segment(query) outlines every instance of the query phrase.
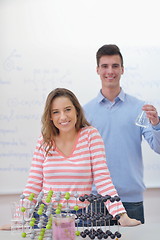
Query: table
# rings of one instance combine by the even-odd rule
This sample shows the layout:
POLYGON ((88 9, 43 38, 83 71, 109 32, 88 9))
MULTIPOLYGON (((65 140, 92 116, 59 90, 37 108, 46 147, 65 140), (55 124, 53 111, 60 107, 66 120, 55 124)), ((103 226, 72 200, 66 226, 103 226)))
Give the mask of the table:
MULTIPOLYGON (((120 227, 120 229, 119 230, 122 235, 123 236, 119 239, 122 240, 155 240, 160 238, 160 221, 159 223, 151 224, 145 224, 134 227, 120 227)), ((0 240, 27 240, 31 238, 27 237, 29 238, 22 238, 20 233, 11 233, 11 231, 0 231, 0 240)), ((76 236, 76 240, 82 240, 82 239, 86 240, 90 240, 89 236, 85 238, 77 237, 76 236)), ((111 231, 115 232, 116 230, 117 232, 117 227, 115 226, 111 226, 111 231)), ((106 239, 111 240, 110 236, 106 239)), ((79 228, 80 231, 83 229, 79 228)), ((97 238, 94 239, 97 240, 97 238)))

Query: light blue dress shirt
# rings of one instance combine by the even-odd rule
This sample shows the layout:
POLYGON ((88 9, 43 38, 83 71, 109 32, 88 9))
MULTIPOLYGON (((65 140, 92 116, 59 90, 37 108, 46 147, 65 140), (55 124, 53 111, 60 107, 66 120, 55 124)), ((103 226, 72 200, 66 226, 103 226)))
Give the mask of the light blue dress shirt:
POLYGON ((90 124, 98 129, 102 137, 105 144, 107 164, 110 171, 113 182, 117 190, 120 197, 123 202, 136 202, 143 201, 143 194, 145 187, 143 180, 143 170, 142 151, 141 146, 142 138, 144 137, 154 151, 160 154, 160 124, 154 127, 150 124, 149 128, 143 128, 135 125, 135 120, 140 112, 142 111, 141 109, 145 102, 136 98, 125 93, 121 90, 120 94, 116 97, 114 102, 111 102, 107 99, 99 92, 98 96, 85 105, 84 109, 86 117, 90 124))

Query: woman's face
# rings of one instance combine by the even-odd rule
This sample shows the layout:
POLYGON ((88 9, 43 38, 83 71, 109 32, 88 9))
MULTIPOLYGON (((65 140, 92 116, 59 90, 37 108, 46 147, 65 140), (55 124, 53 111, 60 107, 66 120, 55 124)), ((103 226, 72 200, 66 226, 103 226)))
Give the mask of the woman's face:
POLYGON ((59 129, 59 133, 66 132, 74 131, 76 130, 75 126, 77 121, 77 114, 76 110, 74 106, 68 97, 58 97, 54 99, 51 105, 51 120, 52 120, 55 127, 59 129))

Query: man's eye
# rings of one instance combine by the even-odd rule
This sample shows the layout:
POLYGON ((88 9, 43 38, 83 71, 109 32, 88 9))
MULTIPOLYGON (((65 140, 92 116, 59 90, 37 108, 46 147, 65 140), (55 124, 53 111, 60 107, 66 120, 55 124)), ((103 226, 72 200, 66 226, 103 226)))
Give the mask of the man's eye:
POLYGON ((112 66, 114 67, 112 68, 118 68, 120 66, 117 64, 112 66))
POLYGON ((102 65, 102 68, 107 68, 107 65, 102 65))

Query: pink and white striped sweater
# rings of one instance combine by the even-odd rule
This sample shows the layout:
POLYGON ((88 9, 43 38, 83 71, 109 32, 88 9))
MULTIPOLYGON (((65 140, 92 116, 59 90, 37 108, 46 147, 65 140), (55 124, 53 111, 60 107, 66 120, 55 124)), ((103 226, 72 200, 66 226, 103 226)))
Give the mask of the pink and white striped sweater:
MULTIPOLYGON (((84 207, 80 201, 76 202, 74 195, 76 192, 80 196, 86 194, 90 194, 91 192, 93 181, 95 184, 98 192, 102 195, 108 195, 112 196, 117 195, 117 193, 112 182, 109 171, 106 164, 106 159, 103 141, 98 131, 94 127, 90 126, 81 129, 78 134, 78 136, 71 154, 70 156, 66 156, 56 148, 51 150, 50 151, 47 156, 43 146, 40 148, 42 144, 43 140, 42 135, 38 140, 35 150, 26 187, 25 188, 23 193, 27 195, 34 192, 37 196, 42 190, 45 194, 50 190, 55 191, 53 193, 60 192, 64 195, 68 191, 71 195, 69 202, 71 208, 78 204, 79 206, 84 207)), ((119 213, 126 212, 120 200, 120 202, 113 203, 107 202, 106 205, 110 213, 114 216, 119 213)), ((61 204, 65 203, 62 197, 61 204)))

